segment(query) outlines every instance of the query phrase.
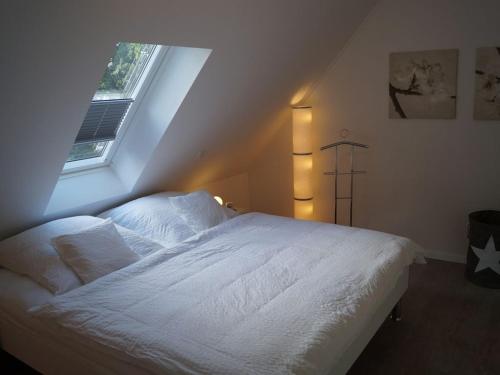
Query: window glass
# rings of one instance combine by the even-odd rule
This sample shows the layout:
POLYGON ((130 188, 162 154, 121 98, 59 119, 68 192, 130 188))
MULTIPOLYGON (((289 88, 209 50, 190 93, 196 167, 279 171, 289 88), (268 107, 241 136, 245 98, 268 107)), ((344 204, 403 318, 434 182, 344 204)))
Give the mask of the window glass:
POLYGON ((108 140, 104 142, 98 142, 77 144, 73 145, 72 149, 70 152, 67 162, 75 161, 80 160, 92 158, 96 158, 102 156, 106 148, 110 142, 108 140))
POLYGON ((155 45, 135 43, 118 43, 116 49, 115 55, 111 58, 99 83, 98 88, 92 100, 103 100, 132 98, 138 82, 149 60, 155 49, 155 45))

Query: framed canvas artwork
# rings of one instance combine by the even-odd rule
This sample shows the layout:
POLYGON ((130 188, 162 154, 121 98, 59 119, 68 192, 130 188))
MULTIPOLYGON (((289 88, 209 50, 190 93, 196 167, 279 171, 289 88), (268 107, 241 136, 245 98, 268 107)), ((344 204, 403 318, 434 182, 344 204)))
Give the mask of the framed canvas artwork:
POLYGON ((453 48, 448 50, 438 50, 390 53, 389 64, 389 117, 397 119, 455 119, 456 113, 458 50, 453 48))
POLYGON ((500 47, 487 47, 476 49, 476 66, 475 73, 476 79, 475 85, 474 120, 500 120, 500 47))

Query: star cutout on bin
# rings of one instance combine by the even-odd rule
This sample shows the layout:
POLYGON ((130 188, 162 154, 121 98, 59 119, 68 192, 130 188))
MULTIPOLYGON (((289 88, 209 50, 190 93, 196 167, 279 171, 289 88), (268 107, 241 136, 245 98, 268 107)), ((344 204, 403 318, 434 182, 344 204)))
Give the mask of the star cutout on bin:
POLYGON ((500 251, 496 251, 494 240, 491 235, 484 249, 482 249, 472 246, 471 247, 476 256, 480 259, 475 269, 475 273, 488 268, 500 275, 500 251))

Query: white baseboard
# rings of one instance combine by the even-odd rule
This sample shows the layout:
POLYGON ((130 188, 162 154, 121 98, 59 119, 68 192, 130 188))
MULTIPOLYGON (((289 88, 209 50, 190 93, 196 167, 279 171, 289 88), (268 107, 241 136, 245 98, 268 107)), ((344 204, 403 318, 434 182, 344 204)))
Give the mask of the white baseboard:
POLYGON ((423 250, 422 255, 426 258, 427 258, 445 261, 464 264, 466 263, 466 256, 465 254, 463 255, 446 252, 427 250, 423 250))

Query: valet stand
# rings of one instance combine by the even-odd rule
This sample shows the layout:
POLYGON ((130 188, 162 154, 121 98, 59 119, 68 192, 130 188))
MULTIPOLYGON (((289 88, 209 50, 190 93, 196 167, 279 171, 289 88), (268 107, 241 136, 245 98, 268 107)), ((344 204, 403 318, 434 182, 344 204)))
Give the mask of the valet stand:
POLYGON ((347 141, 341 141, 335 143, 329 144, 321 147, 320 150, 323 151, 331 149, 335 149, 335 167, 334 171, 330 171, 324 172, 324 175, 330 176, 334 176, 334 197, 335 201, 334 210, 334 223, 337 224, 337 213, 338 201, 343 200, 350 200, 349 220, 349 224, 352 228, 353 216, 352 214, 353 210, 353 196, 354 176, 360 174, 365 174, 367 171, 359 170, 354 170, 354 153, 357 148, 368 148, 368 145, 347 141), (339 147, 344 147, 350 147, 350 172, 339 172, 339 147), (350 175, 350 196, 339 196, 338 191, 338 184, 339 186, 338 177, 341 175, 350 175))

